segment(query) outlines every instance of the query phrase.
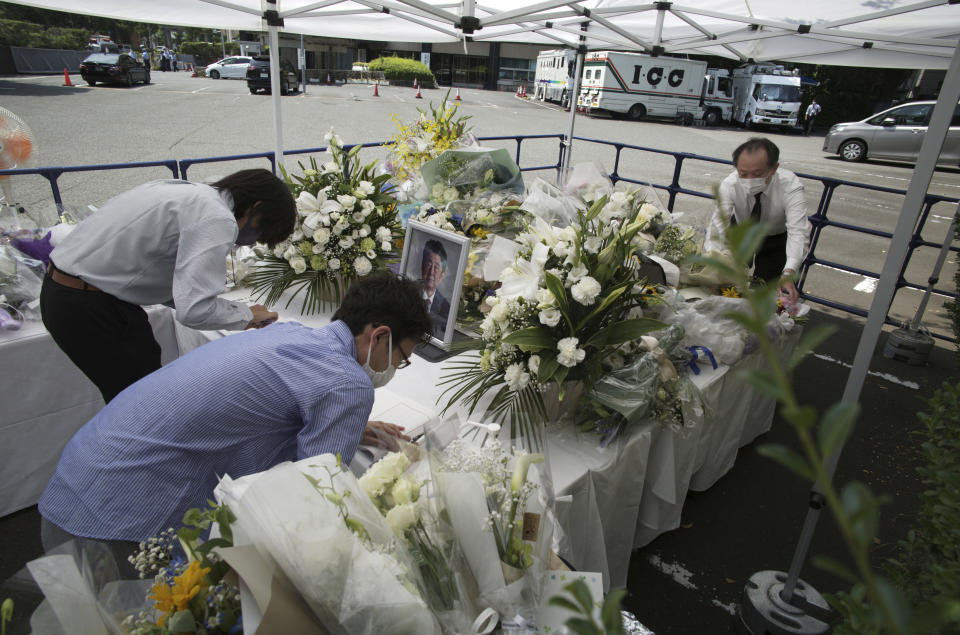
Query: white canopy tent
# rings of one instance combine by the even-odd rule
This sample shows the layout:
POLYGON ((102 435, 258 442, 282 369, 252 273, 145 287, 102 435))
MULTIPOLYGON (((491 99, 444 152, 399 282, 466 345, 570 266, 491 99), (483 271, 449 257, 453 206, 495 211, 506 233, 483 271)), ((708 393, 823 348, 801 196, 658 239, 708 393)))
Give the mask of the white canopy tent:
MULTIPOLYGON (((960 0, 807 0, 799 3, 782 0, 699 0, 696 6, 665 2, 639 3, 635 0, 463 0, 455 4, 437 0, 163 0, 85 0, 79 8, 75 0, 8 0, 18 4, 133 21, 187 26, 269 31, 271 51, 278 51, 278 32, 348 38, 414 42, 513 41, 557 47, 634 49, 650 53, 709 54, 745 61, 778 61, 862 67, 948 69, 905 200, 842 400, 856 403, 896 287, 896 282, 960 93, 960 0)), ((790 572, 789 601, 819 512, 810 510, 790 572)), ((281 160, 279 60, 271 55, 277 161, 281 160)), ((569 157, 573 123, 572 114, 565 158, 569 157)))

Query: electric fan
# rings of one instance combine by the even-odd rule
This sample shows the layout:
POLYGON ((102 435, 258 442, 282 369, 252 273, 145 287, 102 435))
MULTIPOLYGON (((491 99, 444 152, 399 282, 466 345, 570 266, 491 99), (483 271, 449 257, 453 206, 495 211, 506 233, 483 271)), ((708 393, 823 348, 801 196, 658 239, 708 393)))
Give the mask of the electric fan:
MULTIPOLYGON (((0 170, 29 167, 29 162, 34 149, 34 137, 28 126, 15 114, 4 108, 0 107, 0 170)), ((1 175, 0 180, 0 190, 3 196, 0 202, 15 207, 12 195, 11 178, 7 175, 1 175)))

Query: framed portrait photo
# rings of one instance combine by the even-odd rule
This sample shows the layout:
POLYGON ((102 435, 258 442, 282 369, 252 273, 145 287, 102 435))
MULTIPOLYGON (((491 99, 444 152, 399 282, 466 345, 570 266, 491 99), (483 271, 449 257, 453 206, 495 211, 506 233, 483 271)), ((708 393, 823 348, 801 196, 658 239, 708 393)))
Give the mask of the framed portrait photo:
POLYGON ((407 226, 400 266, 400 273, 411 280, 418 281, 433 324, 431 343, 446 350, 453 341, 461 291, 470 249, 470 238, 410 219, 407 226))

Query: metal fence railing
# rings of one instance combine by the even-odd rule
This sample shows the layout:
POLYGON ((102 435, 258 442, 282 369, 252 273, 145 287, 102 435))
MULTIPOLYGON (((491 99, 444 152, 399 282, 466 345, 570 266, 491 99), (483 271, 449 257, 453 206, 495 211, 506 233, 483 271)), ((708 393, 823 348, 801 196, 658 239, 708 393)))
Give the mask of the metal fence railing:
MULTIPOLYGON (((678 194, 707 199, 712 198, 713 194, 686 187, 682 184, 684 163, 693 160, 723 165, 733 165, 729 160, 682 152, 677 152, 585 137, 573 137, 576 141, 610 147, 615 152, 612 171, 609 176, 615 183, 620 181, 651 186, 668 193, 667 208, 673 211, 678 194), (653 183, 636 180, 620 174, 622 152, 626 149, 648 152, 674 160, 671 183, 653 183)), ((823 188, 815 213, 809 217, 811 224, 810 248, 799 273, 798 289, 807 300, 863 317, 867 310, 842 301, 828 298, 806 288, 811 268, 818 265, 879 279, 880 274, 852 264, 818 257, 817 248, 825 229, 835 228, 889 240, 893 235, 889 232, 836 220, 828 214, 834 195, 839 188, 877 192, 903 197, 906 191, 802 173, 797 173, 799 178, 820 183, 823 188)), ((188 178, 189 169, 194 165, 243 160, 267 160, 275 173, 276 165, 273 151, 239 155, 117 164, 28 168, 0 171, 0 175, 42 175, 49 183, 53 199, 59 210, 64 206, 57 180, 65 173, 114 170, 163 166, 169 168, 174 178, 188 178)), ((559 175, 566 146, 562 134, 515 135, 480 137, 479 141, 490 142, 516 142, 515 159, 523 172, 554 171, 559 175), (558 150, 556 163, 523 167, 521 152, 524 142, 556 140, 558 150)), ((925 286, 906 280, 904 276, 912 258, 919 247, 942 248, 941 244, 927 240, 922 235, 934 205, 940 203, 959 204, 960 199, 931 194, 926 194, 921 215, 913 234, 906 260, 897 280, 897 292, 904 288, 924 290, 925 286)), ((284 157, 325 152, 326 146, 284 151, 284 157)), ((935 288, 934 293, 955 300, 956 292, 935 288)), ((359 144, 365 148, 382 148, 383 142, 359 144)), ((888 324, 901 325, 903 321, 891 319, 888 314, 886 320, 888 324)), ((950 336, 931 334, 939 339, 954 341, 950 336)), ((950 250, 957 254, 960 248, 951 245, 950 250)))

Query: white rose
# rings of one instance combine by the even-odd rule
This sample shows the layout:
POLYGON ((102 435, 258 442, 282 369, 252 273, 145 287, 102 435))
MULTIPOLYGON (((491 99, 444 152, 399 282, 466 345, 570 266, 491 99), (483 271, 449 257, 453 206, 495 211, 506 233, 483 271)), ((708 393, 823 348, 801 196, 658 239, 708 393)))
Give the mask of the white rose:
POLYGON ((419 518, 417 506, 415 503, 409 503, 391 508, 387 513, 386 518, 387 523, 396 534, 400 535, 415 524, 419 518))
POLYGON ((365 225, 362 225, 358 232, 359 236, 359 237, 363 238, 369 236, 371 230, 369 226, 370 225, 363 224, 365 225))
POLYGON ((375 187, 371 182, 367 181, 360 181, 357 187, 357 191, 366 196, 372 195, 375 191, 375 187))
POLYGON ((325 253, 326 249, 325 245, 321 244, 315 244, 312 248, 312 252, 315 254, 321 254, 325 253))
POLYGON ((423 484, 415 479, 411 474, 402 474, 393 485, 390 491, 391 496, 397 505, 403 505, 415 502, 417 501, 423 484))
POLYGON ((364 221, 365 217, 361 212, 358 211, 353 213, 351 217, 354 223, 361 223, 364 221))
POLYGON ((290 266, 291 266, 297 275, 306 272, 306 263, 304 258, 300 256, 297 256, 292 258, 288 261, 290 266))
POLYGON ((351 248, 354 244, 354 240, 350 237, 346 237, 340 239, 338 243, 341 249, 347 249, 351 248))
POLYGON ((541 358, 537 355, 531 355, 528 361, 528 366, 530 373, 534 375, 538 374, 541 358))
POLYGON ((530 378, 530 374, 525 372, 521 364, 514 363, 509 365, 505 370, 505 379, 510 390, 515 391, 523 390, 529 384, 530 378))
POLYGON ((354 196, 350 195, 337 195, 337 202, 340 203, 345 211, 352 210, 357 200, 354 196))
POLYGON ((329 241, 330 237, 330 230, 326 228, 322 227, 314 231, 312 237, 314 242, 320 245, 325 245, 329 241))
POLYGON ((596 236, 591 236, 584 241, 583 245, 585 250, 589 253, 594 254, 598 253, 603 243, 601 238, 596 236))
POLYGON ((544 310, 539 313, 539 319, 541 323, 549 327, 553 327, 558 324, 562 316, 558 309, 553 308, 544 310))
POLYGON ((364 217, 368 216, 369 214, 373 212, 375 208, 375 204, 371 201, 367 200, 363 200, 360 204, 360 211, 364 217))
POLYGON ((381 251, 385 252, 390 251, 392 248, 390 241, 385 240, 381 242, 381 251))
POLYGON ((403 452, 395 452, 386 455, 379 461, 370 467, 359 479, 359 484, 363 491, 372 497, 382 495, 387 488, 403 474, 409 466, 409 460, 403 452))
POLYGON ((289 260, 294 257, 299 253, 298 249, 292 245, 288 245, 282 254, 282 257, 287 260, 289 260))
POLYGON ((557 344, 558 353, 557 360, 561 365, 568 367, 572 367, 583 361, 585 354, 585 350, 577 347, 579 343, 578 338, 573 337, 569 337, 560 340, 557 344))
POLYGON ((601 285, 593 278, 589 276, 585 276, 571 287, 571 293, 574 299, 579 303, 586 306, 592 305, 595 301, 601 290, 601 285))
POLYGON ((354 260, 353 265, 354 269, 358 275, 363 276, 369 274, 372 269, 372 265, 370 261, 364 256, 359 256, 354 260))
POLYGON ((335 271, 340 269, 341 264, 340 260, 336 258, 333 258, 328 261, 328 270, 335 271))
POLYGON ((376 241, 388 241, 392 239, 391 231, 387 227, 381 226, 376 231, 376 241))

